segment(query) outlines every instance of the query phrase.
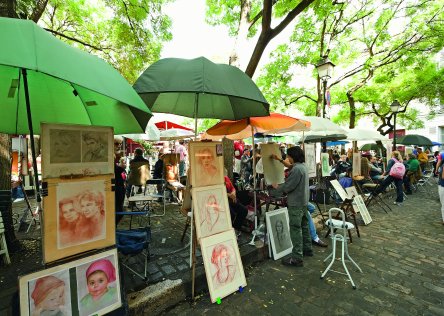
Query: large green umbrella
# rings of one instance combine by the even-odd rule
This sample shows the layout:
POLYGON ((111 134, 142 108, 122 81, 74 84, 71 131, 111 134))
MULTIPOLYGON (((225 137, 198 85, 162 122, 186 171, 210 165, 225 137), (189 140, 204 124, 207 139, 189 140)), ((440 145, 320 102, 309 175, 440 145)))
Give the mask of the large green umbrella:
POLYGON ((134 84, 134 88, 153 112, 169 113, 194 118, 212 118, 234 120, 255 116, 269 116, 269 104, 251 78, 236 67, 225 64, 216 64, 203 57, 190 60, 175 58, 166 58, 158 61, 147 68, 134 84))
POLYGON ((372 150, 376 151, 380 150, 380 148, 378 144, 374 143, 368 143, 363 145, 358 149, 361 151, 368 151, 372 150))
MULTIPOLYGON (((5 18, 0 18, 0 106, 2 114, 0 125, 0 132, 12 134, 30 134, 33 141, 33 133, 40 133, 40 122, 93 125, 100 126, 113 126, 116 134, 127 133, 143 133, 151 114, 141 99, 124 78, 113 68, 101 59, 66 44, 39 27, 33 21, 5 18)), ((32 141, 31 145, 35 171, 36 165, 34 143, 32 141)), ((37 171, 35 174, 37 184, 37 171)))
POLYGON ((406 135, 401 137, 397 139, 397 143, 399 144, 408 145, 429 146, 433 146, 433 145, 432 141, 428 138, 424 136, 416 134, 409 134, 411 135, 406 135))

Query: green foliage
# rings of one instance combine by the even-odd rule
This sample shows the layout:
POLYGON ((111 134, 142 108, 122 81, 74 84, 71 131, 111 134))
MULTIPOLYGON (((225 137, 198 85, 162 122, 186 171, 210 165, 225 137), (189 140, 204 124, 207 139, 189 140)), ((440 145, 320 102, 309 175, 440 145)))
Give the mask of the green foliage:
POLYGON ((156 148, 152 142, 144 141, 145 140, 140 140, 135 142, 139 144, 143 147, 145 154, 145 156, 153 156, 155 153, 156 152, 156 148))
MULTIPOLYGON (((220 121, 217 119, 198 119, 197 130, 198 133, 200 133, 204 132, 211 127, 218 123, 220 121)), ((193 128, 194 130, 195 120, 191 118, 184 118, 184 119, 181 124, 185 126, 193 126, 193 128)))

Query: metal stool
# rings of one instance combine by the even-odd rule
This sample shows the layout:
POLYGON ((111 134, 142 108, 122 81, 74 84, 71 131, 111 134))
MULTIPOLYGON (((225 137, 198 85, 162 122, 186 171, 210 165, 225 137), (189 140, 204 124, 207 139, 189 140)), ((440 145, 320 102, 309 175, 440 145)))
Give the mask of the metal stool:
POLYGON ((356 289, 356 287, 345 263, 345 256, 356 266, 361 273, 363 273, 361 269, 357 264, 350 256, 348 252, 347 237, 347 230, 355 228, 353 224, 345 221, 345 214, 341 209, 337 208, 331 208, 329 211, 329 218, 326 225, 330 228, 330 232, 332 240, 332 253, 324 259, 324 262, 331 258, 330 263, 321 275, 321 279, 323 279, 332 266, 336 258, 336 242, 338 241, 342 242, 342 248, 341 259, 344 269, 346 273, 341 272, 332 270, 330 271, 342 274, 347 275, 352 285, 353 289, 356 289), (338 212, 341 216, 341 220, 337 220, 332 218, 332 212, 338 212), (338 229, 341 233, 335 233, 338 229))

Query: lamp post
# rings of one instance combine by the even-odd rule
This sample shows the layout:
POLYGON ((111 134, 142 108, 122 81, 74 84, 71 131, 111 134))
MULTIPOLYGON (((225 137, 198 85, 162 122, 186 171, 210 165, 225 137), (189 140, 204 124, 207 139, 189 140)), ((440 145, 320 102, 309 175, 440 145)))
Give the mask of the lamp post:
POLYGON ((391 111, 394 113, 394 126, 393 143, 393 151, 397 150, 396 149, 396 120, 397 114, 399 110, 400 106, 400 102, 399 104, 398 100, 394 100, 390 106, 391 111))
MULTIPOLYGON (((318 75, 323 85, 323 98, 322 117, 325 118, 326 116, 326 108, 327 100, 326 95, 327 83, 328 79, 331 79, 332 75, 335 66, 326 56, 324 59, 319 62, 316 66, 317 72, 318 70, 318 75)), ((326 142, 322 142, 322 152, 326 152, 326 142)))

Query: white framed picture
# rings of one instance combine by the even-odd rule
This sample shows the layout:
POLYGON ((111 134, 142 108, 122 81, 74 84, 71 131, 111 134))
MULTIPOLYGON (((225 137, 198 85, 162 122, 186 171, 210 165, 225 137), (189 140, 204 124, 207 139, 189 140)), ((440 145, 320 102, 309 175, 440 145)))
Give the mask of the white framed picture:
POLYGON ((353 202, 353 209, 354 209, 356 213, 360 213, 365 225, 367 225, 371 223, 372 221, 372 219, 369 213, 366 205, 362 197, 363 196, 358 195, 354 197, 353 202))
POLYGON ((279 259, 291 253, 293 248, 293 246, 290 235, 289 217, 287 208, 283 208, 271 211, 266 213, 266 219, 267 231, 269 235, 274 260, 279 259))
POLYGON ((216 302, 219 297, 221 299, 247 285, 236 237, 233 229, 207 237, 201 239, 200 242, 205 271, 211 299, 212 303, 216 302))
POLYGON ((321 169, 322 177, 326 177, 330 176, 330 172, 329 159, 329 154, 327 153, 321 153, 321 169))
POLYGON ((204 187, 192 188, 191 192, 192 194, 193 208, 196 227, 196 234, 198 239, 219 233, 225 231, 230 230, 232 226, 229 206, 225 184, 209 186, 204 187))
POLYGON ((90 126, 63 124, 54 124, 42 123, 41 127, 42 155, 42 175, 43 179, 62 177, 60 176, 81 175, 86 176, 90 175, 113 174, 114 170, 113 161, 113 127, 108 127, 90 126))
POLYGON ((305 162, 305 166, 306 164, 308 174, 310 178, 315 177, 316 177, 316 167, 315 144, 304 144, 305 162))
POLYGON ((189 155, 191 170, 191 184, 193 188, 220 184, 224 184, 223 165, 223 152, 217 148, 221 148, 221 142, 189 142, 189 155))
POLYGON ((116 248, 98 254, 66 263, 19 277, 20 315, 24 316, 43 315, 93 315, 91 314, 103 315, 120 307, 122 303, 121 299, 117 252, 116 248), (83 298, 89 295, 95 297, 95 303, 93 308, 86 310, 81 304, 83 298), (92 284, 100 277, 101 282, 100 290, 92 284))

